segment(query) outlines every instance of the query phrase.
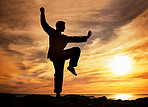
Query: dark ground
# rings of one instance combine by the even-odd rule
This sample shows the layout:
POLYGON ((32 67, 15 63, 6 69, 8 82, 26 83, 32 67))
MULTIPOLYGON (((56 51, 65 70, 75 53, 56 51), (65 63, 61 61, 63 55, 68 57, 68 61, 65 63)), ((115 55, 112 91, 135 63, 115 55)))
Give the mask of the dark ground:
POLYGON ((140 98, 135 100, 124 100, 126 101, 119 100, 115 100, 107 99, 105 96, 97 98, 90 97, 77 95, 66 95, 59 99, 56 99, 56 98, 49 95, 28 95, 24 97, 16 98, 16 96, 12 94, 6 93, 0 93, 0 107, 148 107, 148 97, 144 98, 140 98))

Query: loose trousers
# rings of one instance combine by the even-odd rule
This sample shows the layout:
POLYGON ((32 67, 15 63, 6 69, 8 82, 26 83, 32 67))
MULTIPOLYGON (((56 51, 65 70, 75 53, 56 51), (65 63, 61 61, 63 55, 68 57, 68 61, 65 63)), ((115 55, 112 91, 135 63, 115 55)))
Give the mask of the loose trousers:
POLYGON ((80 54, 80 48, 78 47, 74 47, 70 49, 62 50, 64 51, 56 54, 59 54, 52 57, 50 57, 50 59, 53 63, 55 69, 54 80, 54 92, 57 93, 61 93, 62 91, 63 77, 63 73, 65 60, 70 59, 69 66, 74 67, 78 66, 77 65, 80 54))

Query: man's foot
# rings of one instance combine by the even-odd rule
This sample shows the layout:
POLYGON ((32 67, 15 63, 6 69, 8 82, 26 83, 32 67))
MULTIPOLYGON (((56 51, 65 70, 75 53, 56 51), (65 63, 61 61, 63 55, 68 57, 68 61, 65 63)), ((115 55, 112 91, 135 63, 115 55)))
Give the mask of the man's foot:
POLYGON ((78 75, 76 73, 74 67, 70 67, 70 65, 67 69, 73 74, 76 76, 78 75))
POLYGON ((56 96, 57 99, 61 98, 61 97, 60 93, 57 93, 56 96))

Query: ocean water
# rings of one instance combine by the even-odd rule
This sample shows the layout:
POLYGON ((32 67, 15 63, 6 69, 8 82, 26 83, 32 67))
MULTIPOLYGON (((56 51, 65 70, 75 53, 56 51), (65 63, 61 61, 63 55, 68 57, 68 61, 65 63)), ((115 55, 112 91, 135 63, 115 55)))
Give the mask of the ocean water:
POLYGON ((119 100, 117 99, 126 100, 135 100, 135 99, 148 97, 148 94, 87 94, 84 96, 94 96, 96 98, 100 97, 105 96, 109 99, 110 99, 119 100))
MULTIPOLYGON (((134 100, 138 98, 141 98, 148 97, 148 94, 62 94, 62 96, 67 95, 74 95, 89 96, 91 98, 96 98, 100 97, 105 96, 109 99, 114 99, 115 100, 119 99, 124 100, 134 100)), ((17 98, 22 97, 29 95, 30 94, 14 94, 17 98)), ((54 97, 55 97, 55 94, 37 94, 40 95, 50 95, 54 97)))

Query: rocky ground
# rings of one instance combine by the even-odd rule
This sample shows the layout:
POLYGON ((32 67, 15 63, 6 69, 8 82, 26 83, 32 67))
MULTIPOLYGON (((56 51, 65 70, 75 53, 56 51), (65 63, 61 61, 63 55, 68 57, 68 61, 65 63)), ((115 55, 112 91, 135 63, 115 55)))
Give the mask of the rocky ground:
POLYGON ((28 95, 24 97, 16 98, 16 96, 12 94, 6 93, 0 93, 0 107, 148 107, 148 97, 146 98, 141 98, 134 100, 124 100, 126 101, 119 100, 115 100, 107 99, 105 96, 97 98, 90 97, 77 95, 66 95, 59 99, 56 98, 52 96, 48 95, 28 95))

